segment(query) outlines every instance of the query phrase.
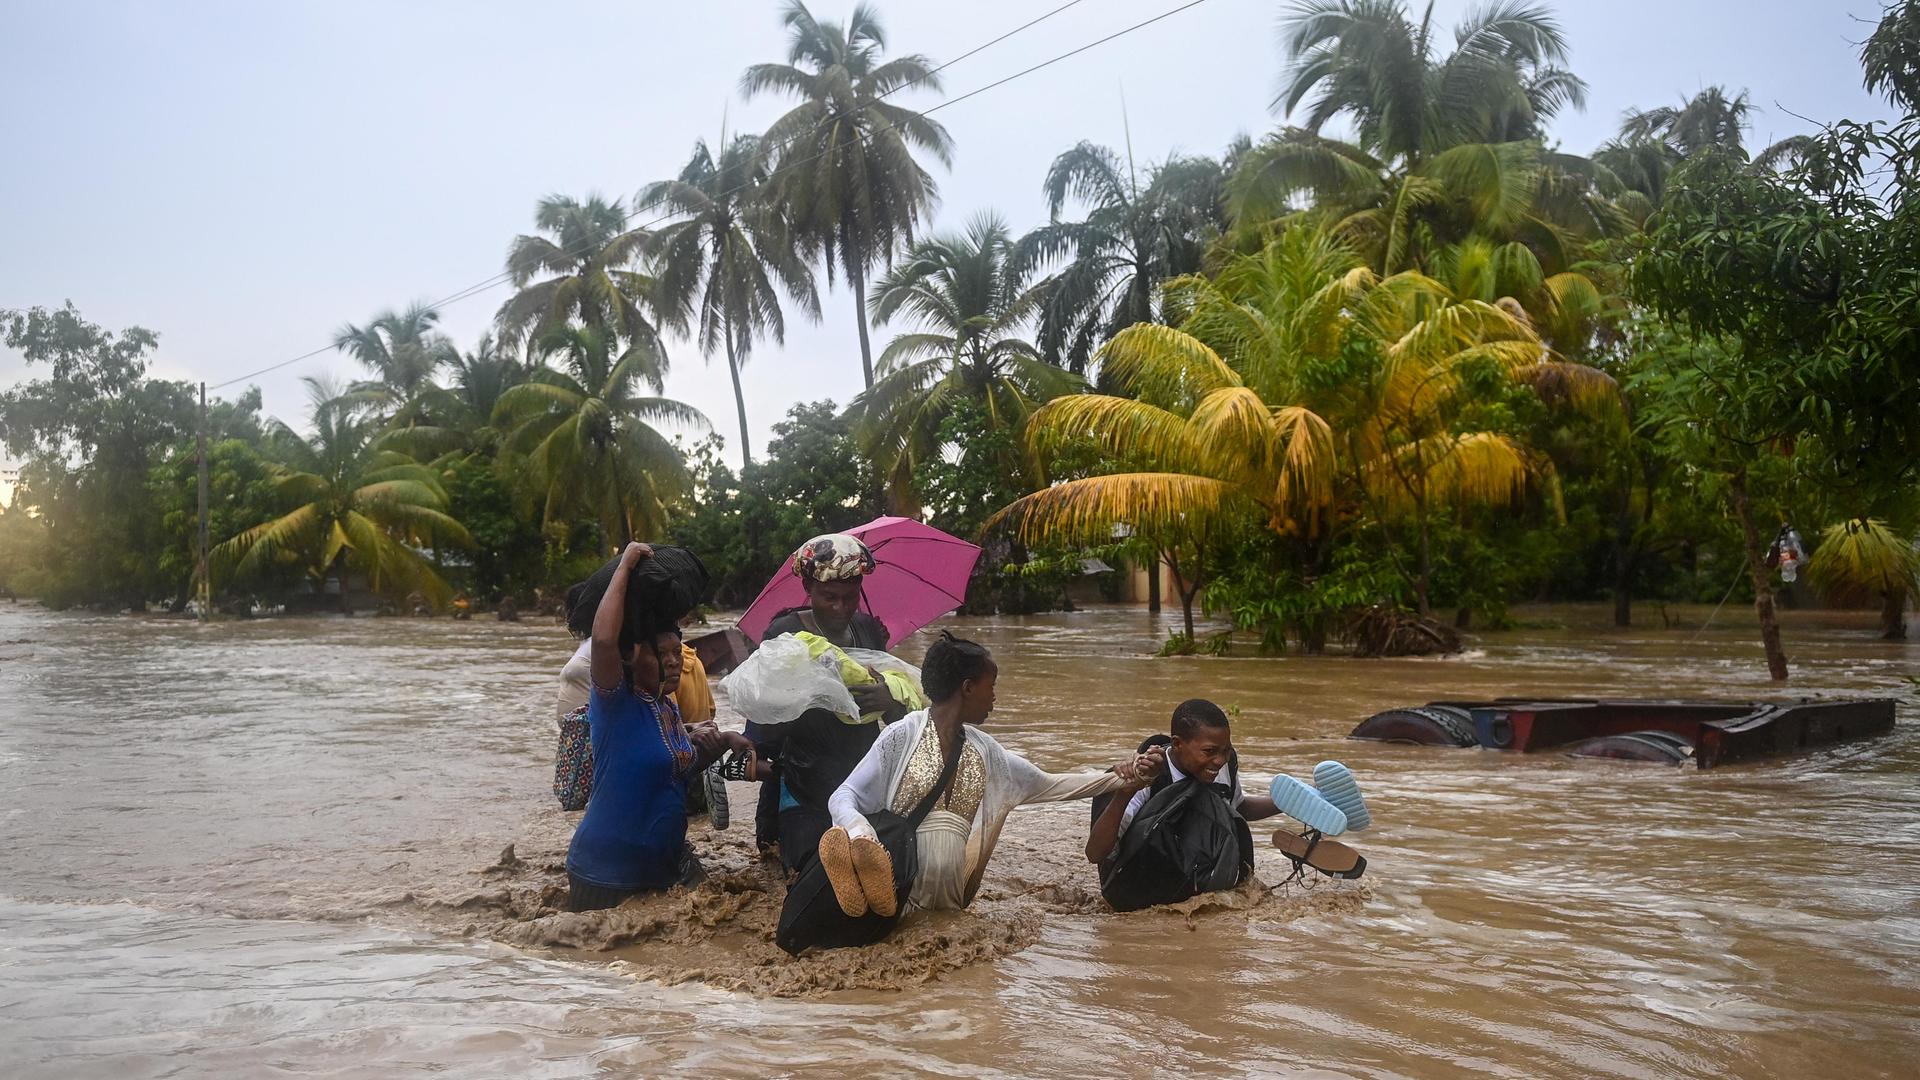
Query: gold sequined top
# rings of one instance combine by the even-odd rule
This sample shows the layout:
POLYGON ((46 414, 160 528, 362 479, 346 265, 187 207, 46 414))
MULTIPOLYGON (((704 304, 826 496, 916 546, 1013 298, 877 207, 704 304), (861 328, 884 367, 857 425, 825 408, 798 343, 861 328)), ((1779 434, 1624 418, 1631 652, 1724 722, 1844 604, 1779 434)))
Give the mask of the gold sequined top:
MULTIPOLYGON (((937 782, 943 769, 939 736, 931 721, 911 753, 893 801, 892 811, 907 816, 937 782)), ((983 799, 985 784, 985 764, 975 746, 970 742, 964 745, 954 781, 945 797, 935 806, 951 811, 969 821, 973 819, 983 799)))

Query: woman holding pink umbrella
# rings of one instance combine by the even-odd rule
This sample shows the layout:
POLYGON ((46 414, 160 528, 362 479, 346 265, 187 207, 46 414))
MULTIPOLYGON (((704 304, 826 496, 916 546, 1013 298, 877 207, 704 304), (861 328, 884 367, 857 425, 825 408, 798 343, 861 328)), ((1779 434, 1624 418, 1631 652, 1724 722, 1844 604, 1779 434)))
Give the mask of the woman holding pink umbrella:
MULTIPOLYGON (((880 730, 881 722, 849 724, 827 710, 811 710, 789 723, 766 728, 749 721, 745 733, 757 748, 756 777, 765 780, 756 819, 756 839, 764 851, 777 842, 786 869, 794 871, 812 857, 831 820, 826 804, 829 797, 863 757, 880 730)), ((807 603, 780 611, 769 620, 758 636, 764 640, 802 631, 817 634, 838 647, 883 651, 889 646, 889 628, 865 609, 864 584, 877 565, 868 545, 848 534, 827 534, 810 539, 796 551, 790 563, 807 603)), ((882 681, 850 689, 863 715, 879 714, 882 722, 904 716, 907 708, 893 699, 882 681)))

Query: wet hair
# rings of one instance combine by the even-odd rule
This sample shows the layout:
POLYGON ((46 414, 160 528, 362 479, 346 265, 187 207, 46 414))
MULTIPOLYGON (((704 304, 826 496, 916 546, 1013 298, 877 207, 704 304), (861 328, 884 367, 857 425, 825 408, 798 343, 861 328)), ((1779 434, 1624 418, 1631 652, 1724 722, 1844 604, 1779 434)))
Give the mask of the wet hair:
POLYGON ((947 700, 960 690, 965 681, 982 678, 994 665, 991 652, 986 647, 943 631, 941 637, 928 650, 922 665, 922 685, 929 699, 935 703, 947 700))
POLYGON ((565 594, 564 603, 567 616, 569 633, 579 640, 591 637, 591 616, 583 616, 582 602, 588 591, 588 583, 583 581, 570 586, 565 594))
POLYGON ((1195 736, 1203 729, 1214 730, 1230 728, 1230 720, 1219 706, 1209 700, 1196 698, 1184 701, 1176 706, 1172 716, 1171 733, 1174 737, 1185 739, 1195 736))

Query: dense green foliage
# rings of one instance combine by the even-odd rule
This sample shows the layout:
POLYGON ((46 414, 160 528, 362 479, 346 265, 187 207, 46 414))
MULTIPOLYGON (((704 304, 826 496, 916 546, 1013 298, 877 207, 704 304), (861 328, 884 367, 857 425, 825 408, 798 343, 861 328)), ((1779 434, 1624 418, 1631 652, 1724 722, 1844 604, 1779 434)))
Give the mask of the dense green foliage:
MULTIPOLYGON (((1920 357, 1920 77, 1920 3, 1900 0, 1862 47, 1863 81, 1903 112, 1891 125, 1847 121, 1749 153, 1749 95, 1721 87, 1628 113, 1617 136, 1584 158, 1554 144, 1551 123, 1586 97, 1558 23, 1546 9, 1512 1, 1482 6, 1448 36, 1401 0, 1311 0, 1285 16, 1279 127, 1223 150, 1147 161, 1081 141, 1037 176, 1049 213, 1025 232, 983 208, 959 230, 927 234, 938 191, 924 161, 954 163, 947 130, 901 100, 941 92, 933 60, 889 51, 879 12, 864 4, 833 23, 788 0, 786 57, 747 68, 742 93, 787 101, 769 131, 696 144, 683 170, 624 199, 547 196, 505 258, 513 288, 488 335, 463 355, 427 306, 392 309, 336 334, 363 380, 318 394, 301 431, 261 418, 257 390, 210 409, 214 589, 222 606, 322 604, 368 589, 396 608, 470 598, 542 604, 629 538, 674 539, 704 553, 722 605, 746 604, 807 536, 905 510, 987 546, 971 606, 1018 612, 1058 602, 1087 559, 1168 565, 1185 619, 1176 649, 1221 651, 1229 639, 1196 640, 1196 613, 1219 612, 1267 649, 1375 648, 1383 625, 1444 644, 1455 626, 1500 626, 1515 600, 1611 598, 1624 626, 1637 599, 1713 602, 1736 592, 1757 605, 1775 675, 1788 669, 1771 605, 1815 599, 1879 606, 1890 636, 1920 584, 1920 357), (789 314, 820 318, 817 275, 851 290, 866 388, 853 402, 792 404, 760 458, 750 454, 746 362, 783 339, 789 314), (729 364, 743 466, 735 471, 704 416, 668 396, 668 329, 729 364), (1769 566, 1768 542, 1783 522, 1797 524, 1814 551, 1806 582, 1787 589, 1769 566), (643 228, 627 207, 665 215, 643 228)), ((0 312, 6 344, 24 354, 33 377, 0 395, 0 440, 22 467, 19 495, 0 515, 0 587, 58 604, 183 605, 195 590, 195 400, 191 387, 146 376, 155 334, 90 325, 72 307, 0 312)))
POLYGON ((874 472, 858 451, 851 425, 830 401, 795 404, 775 427, 765 459, 734 472, 720 460, 718 440, 705 440, 694 448, 696 497, 672 530, 673 541, 700 552, 713 577, 717 603, 740 607, 750 602, 801 543, 818 533, 843 530, 879 515, 874 472))

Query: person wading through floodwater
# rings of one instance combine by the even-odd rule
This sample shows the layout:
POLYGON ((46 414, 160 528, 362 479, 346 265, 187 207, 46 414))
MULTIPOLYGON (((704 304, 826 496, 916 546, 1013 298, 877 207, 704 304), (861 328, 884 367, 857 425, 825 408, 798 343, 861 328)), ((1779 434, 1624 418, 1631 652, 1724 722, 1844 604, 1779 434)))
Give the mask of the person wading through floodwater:
POLYGON ((1167 768, 1149 782, 1132 782, 1115 794, 1097 797, 1093 802, 1091 832, 1085 848, 1086 858, 1100 868, 1102 890, 1111 905, 1119 912, 1183 900, 1202 892, 1233 888, 1252 875, 1253 845, 1245 823, 1275 815, 1274 801, 1264 795, 1248 796, 1242 791, 1228 716, 1214 702, 1195 698, 1181 703, 1173 711, 1169 734, 1151 736, 1138 751, 1164 756, 1167 768), (1118 876, 1122 841, 1136 824, 1156 834, 1126 846, 1128 873, 1118 876))
POLYGON ((915 839, 918 867, 909 898, 910 908, 959 909, 972 902, 1007 816, 1018 806, 1090 797, 1151 780, 1163 762, 1157 755, 1133 755, 1109 771, 1051 774, 1004 747, 979 728, 993 711, 998 668, 986 647, 945 634, 929 648, 922 670, 922 684, 933 705, 887 727, 831 799, 833 826, 820 841, 819 856, 843 913, 856 919, 869 912, 893 916, 898 903, 891 859, 867 817, 884 810, 907 815, 939 783, 950 753, 960 754, 949 785, 917 828, 915 839))
MULTIPOLYGON (((820 836, 830 827, 827 800, 865 754, 884 724, 905 715, 906 706, 896 701, 880 679, 869 685, 848 687, 862 715, 879 714, 879 722, 848 724, 826 709, 811 710, 790 723, 765 727, 749 722, 746 733, 759 755, 754 777, 764 781, 756 814, 756 842, 764 854, 777 847, 784 866, 792 872, 814 856, 820 836)), ((862 541, 847 534, 827 534, 810 539, 795 552, 790 565, 802 582, 809 603, 777 614, 762 636, 763 641, 800 631, 811 633, 842 649, 888 650, 889 630, 880 620, 862 610, 865 578, 875 570, 874 556, 862 541)))
POLYGON ((688 730, 670 698, 679 681, 683 653, 678 612, 628 611, 629 579, 636 565, 653 554, 646 544, 630 543, 623 552, 598 603, 592 623, 588 720, 593 756, 592 792, 566 855, 571 910, 584 911, 612 907, 631 894, 698 880, 700 870, 685 842, 687 781, 728 749, 751 754, 751 744, 739 733, 726 733, 709 724, 688 730))
MULTIPOLYGON (((1253 844, 1248 823, 1288 812, 1313 828, 1338 833, 1367 827, 1371 819, 1351 772, 1341 762, 1323 761, 1315 770, 1315 787, 1286 776, 1276 777, 1267 794, 1244 794, 1228 714, 1212 701, 1196 698, 1181 702, 1173 711, 1169 733, 1152 735, 1139 746, 1139 753, 1164 755, 1166 771, 1149 782, 1136 782, 1094 800, 1085 856, 1098 867, 1102 895, 1116 911, 1131 911, 1237 887, 1253 875, 1253 844)), ((1304 837, 1282 832, 1274 842, 1290 860, 1335 877, 1358 877, 1365 861, 1344 845, 1324 840, 1317 830, 1304 837)))

